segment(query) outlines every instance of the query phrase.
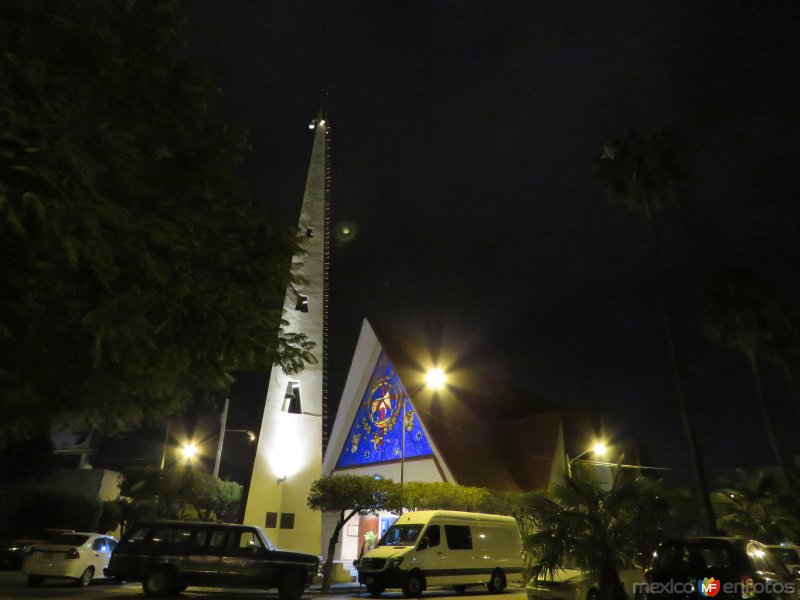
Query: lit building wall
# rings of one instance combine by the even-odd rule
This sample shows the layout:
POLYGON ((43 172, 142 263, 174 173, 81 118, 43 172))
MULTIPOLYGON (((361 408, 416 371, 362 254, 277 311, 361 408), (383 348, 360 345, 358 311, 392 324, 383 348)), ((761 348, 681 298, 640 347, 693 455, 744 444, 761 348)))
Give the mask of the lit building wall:
POLYGON ((304 237, 306 253, 294 259, 294 269, 303 282, 297 290, 287 289, 284 305, 284 318, 289 332, 305 334, 317 344, 313 352, 316 361, 308 364, 300 373, 288 375, 276 366, 272 368, 245 511, 244 523, 265 527, 273 542, 280 547, 316 554, 320 553, 321 513, 308 508, 306 501, 312 483, 321 476, 322 456, 324 365, 323 344, 325 310, 326 238, 325 200, 327 171, 327 144, 328 126, 323 120, 313 122, 315 135, 298 231, 304 237))

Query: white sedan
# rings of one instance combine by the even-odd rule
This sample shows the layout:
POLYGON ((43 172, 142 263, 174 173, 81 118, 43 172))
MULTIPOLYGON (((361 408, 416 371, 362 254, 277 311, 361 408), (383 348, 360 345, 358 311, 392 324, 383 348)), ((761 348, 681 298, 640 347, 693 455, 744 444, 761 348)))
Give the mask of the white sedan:
MULTIPOLYGON (((573 568, 558 569, 552 576, 548 574, 542 574, 530 580, 526 586, 527 595, 529 600, 599 600, 599 584, 596 576, 587 571, 573 568)), ((634 568, 621 570, 619 575, 626 592, 631 599, 637 597, 635 591, 634 584, 642 581, 642 569, 634 568)))
POLYGON ((66 578, 74 580, 79 586, 87 586, 95 577, 104 577, 104 570, 108 565, 111 554, 117 542, 113 537, 96 533, 75 532, 57 535, 41 545, 35 546, 23 562, 22 571, 28 578, 28 584, 32 586, 39 585, 46 578, 66 578))

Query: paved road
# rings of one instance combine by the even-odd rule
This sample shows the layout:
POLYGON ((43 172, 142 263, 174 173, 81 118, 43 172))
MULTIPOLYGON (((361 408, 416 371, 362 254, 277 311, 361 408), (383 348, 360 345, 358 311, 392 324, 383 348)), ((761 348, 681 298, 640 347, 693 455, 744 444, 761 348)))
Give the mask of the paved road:
MULTIPOLYGON (((46 599, 51 600, 71 599, 106 600, 145 599, 140 583, 116 584, 100 580, 92 583, 88 588, 79 588, 68 582, 61 582, 57 580, 46 580, 40 587, 28 588, 26 577, 17 571, 0 571, 0 600, 46 599)), ((243 590, 190 588, 179 596, 186 600, 250 600, 258 599, 277 600, 277 593, 260 590, 243 590)), ((490 595, 484 591, 477 590, 468 590, 465 594, 453 596, 451 590, 436 590, 425 593, 423 599, 440 600, 451 598, 457 598, 461 600, 525 600, 524 590, 512 589, 501 595, 490 595)), ((343 590, 340 594, 335 591, 324 598, 334 600, 365 600, 371 597, 366 592, 358 593, 343 590)), ((403 600, 403 595, 398 592, 389 592, 382 595, 384 600, 403 600)), ((319 600, 320 594, 313 591, 304 596, 304 600, 319 600)))

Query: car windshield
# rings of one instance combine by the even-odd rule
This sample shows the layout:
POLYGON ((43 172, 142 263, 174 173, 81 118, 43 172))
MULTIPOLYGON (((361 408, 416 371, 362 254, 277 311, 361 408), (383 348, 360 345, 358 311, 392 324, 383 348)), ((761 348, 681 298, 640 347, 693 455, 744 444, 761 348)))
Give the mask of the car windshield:
POLYGON ((80 546, 87 542, 89 536, 77 534, 61 534, 53 537, 47 541, 47 544, 58 545, 80 546))
POLYGON ((409 524, 405 525, 392 525, 376 545, 381 546, 406 546, 413 545, 416 541, 421 531, 423 526, 419 524, 409 524))
POLYGON ((259 527, 257 527, 257 528, 263 539, 268 549, 274 549, 276 548, 274 544, 272 542, 267 533, 263 528, 259 527))

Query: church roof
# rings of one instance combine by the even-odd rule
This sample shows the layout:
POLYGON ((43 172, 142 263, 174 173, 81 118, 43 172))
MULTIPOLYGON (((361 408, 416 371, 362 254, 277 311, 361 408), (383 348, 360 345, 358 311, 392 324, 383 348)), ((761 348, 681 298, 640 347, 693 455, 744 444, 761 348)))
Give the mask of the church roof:
MULTIPOLYGON (((547 488, 550 482, 555 461, 564 461, 563 449, 577 443, 581 449, 569 453, 576 456, 597 433, 600 425, 599 415, 588 411, 565 411, 527 391, 518 388, 496 377, 486 369, 457 363, 448 366, 448 386, 435 394, 423 385, 425 367, 433 363, 427 349, 415 345, 414 339, 424 339, 410 331, 401 332, 383 325, 376 327, 370 323, 381 348, 390 361, 431 441, 459 484, 513 491, 547 488)), ((340 410, 338 419, 347 413, 340 410)), ((360 396, 349 401, 362 401, 360 396)))

